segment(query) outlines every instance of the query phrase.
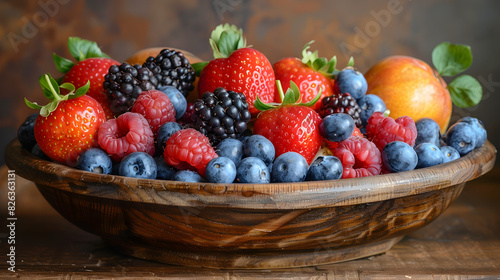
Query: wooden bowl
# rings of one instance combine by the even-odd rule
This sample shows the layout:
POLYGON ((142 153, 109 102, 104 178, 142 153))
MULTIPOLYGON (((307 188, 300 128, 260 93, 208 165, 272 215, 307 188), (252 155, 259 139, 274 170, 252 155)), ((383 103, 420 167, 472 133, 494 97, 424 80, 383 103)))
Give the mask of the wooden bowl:
POLYGON ((490 142, 459 160, 433 167, 406 172, 361 178, 298 183, 244 184, 187 183, 162 180, 147 180, 108 175, 100 175, 81 171, 35 157, 21 147, 18 141, 14 139, 6 149, 6 163, 16 174, 34 182, 47 201, 66 219, 85 230, 98 235, 116 250, 135 257, 177 265, 218 268, 282 268, 318 265, 356 259, 386 252, 406 234, 425 226, 441 214, 461 192, 466 182, 491 170, 495 163, 496 149, 490 142))

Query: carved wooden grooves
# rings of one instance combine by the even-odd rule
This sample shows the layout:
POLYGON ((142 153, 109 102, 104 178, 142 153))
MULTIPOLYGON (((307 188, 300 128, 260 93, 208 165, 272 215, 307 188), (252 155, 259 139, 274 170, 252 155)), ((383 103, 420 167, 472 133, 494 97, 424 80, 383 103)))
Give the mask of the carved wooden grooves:
POLYGON ((238 184, 221 185, 209 184, 194 184, 154 180, 139 180, 117 176, 104 176, 83 172, 37 159, 22 149, 17 141, 12 141, 7 150, 6 162, 17 174, 35 182, 47 201, 67 219, 85 230, 98 234, 108 243, 120 251, 140 258, 181 265, 223 268, 262 268, 308 266, 348 260, 385 252, 405 234, 426 225, 440 215, 461 192, 466 181, 473 179, 489 171, 495 162, 496 150, 490 143, 457 161, 439 166, 402 173, 355 179, 292 184, 248 185, 238 184))

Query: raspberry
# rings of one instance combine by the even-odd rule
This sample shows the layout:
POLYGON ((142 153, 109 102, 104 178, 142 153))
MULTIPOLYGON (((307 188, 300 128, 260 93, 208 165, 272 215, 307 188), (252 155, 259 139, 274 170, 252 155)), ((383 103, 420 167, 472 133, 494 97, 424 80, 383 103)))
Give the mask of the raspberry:
POLYGON ((381 153, 374 143, 370 142, 368 139, 360 137, 351 137, 346 140, 342 141, 333 152, 333 155, 337 157, 342 162, 343 170, 342 178, 351 178, 371 176, 380 174, 382 165, 381 153))
MULTIPOLYGON (((340 142, 338 142, 328 141, 327 139, 323 139, 327 147, 332 151, 337 147, 340 142)), ((349 138, 354 137, 364 137, 359 128, 357 127, 356 126, 352 134, 349 138)))
POLYGON ((218 157, 215 151, 211 146, 208 138, 200 132, 192 128, 188 128, 180 130, 175 133, 167 140, 164 155, 165 161, 170 165, 180 170, 196 170, 201 176, 205 177, 205 170, 207 165, 212 159, 218 157))
POLYGON ((145 152, 151 155, 154 155, 155 149, 153 132, 152 132, 146 119, 140 114, 131 112, 127 112, 114 119, 110 119, 101 125, 98 132, 98 142, 101 148, 107 152, 114 161, 119 161, 128 154, 135 152, 145 152))
POLYGON ((154 134, 155 134, 162 125, 168 122, 173 122, 176 120, 175 115, 176 113, 173 105, 167 95, 160 91, 156 90, 152 90, 150 91, 145 91, 141 93, 135 102, 133 107, 131 111, 143 115, 148 122, 150 127, 154 134))
POLYGON ((376 111, 368 121, 367 129, 367 137, 379 148, 380 152, 384 147, 387 144, 394 141, 401 141, 406 143, 413 147, 417 136, 417 131, 415 123, 413 119, 407 116, 400 117, 395 120, 390 117, 384 117, 382 113, 376 111))

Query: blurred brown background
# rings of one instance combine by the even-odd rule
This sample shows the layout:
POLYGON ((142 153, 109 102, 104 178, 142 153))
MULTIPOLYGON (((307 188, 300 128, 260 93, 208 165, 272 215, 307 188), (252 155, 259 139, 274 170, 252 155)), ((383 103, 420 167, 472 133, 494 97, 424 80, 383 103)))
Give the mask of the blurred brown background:
POLYGON ((0 115, 0 163, 4 163, 3 156, 5 147, 10 140, 14 138, 18 127, 33 111, 24 105, 23 96, 33 101, 43 101, 37 78, 47 71, 54 76, 58 76, 52 61, 52 52, 70 58, 66 45, 68 36, 77 36, 98 42, 103 51, 119 61, 123 61, 141 48, 170 46, 187 50, 206 60, 212 57, 208 42, 211 30, 220 23, 229 22, 243 28, 248 42, 265 54, 272 63, 285 56, 300 56, 303 45, 312 39, 317 42, 311 46, 319 51, 320 56, 338 56, 340 69, 345 65, 350 55, 354 55, 356 67, 363 72, 379 60, 387 56, 396 54, 409 55, 431 63, 431 52, 436 45, 444 41, 471 45, 475 63, 465 72, 477 78, 483 86, 483 101, 477 107, 466 109, 455 108, 452 121, 466 115, 477 117, 485 123, 490 139, 496 147, 500 147, 499 122, 496 115, 499 106, 500 76, 500 56, 498 52, 500 40, 500 1, 494 0, 469 1, 465 0, 416 1, 406 0, 348 1, 286 1, 200 0, 178 1, 152 0, 143 1, 121 0, 104 1, 62 0, 34 0, 30 1, 2 0, 0 4, 0 115))

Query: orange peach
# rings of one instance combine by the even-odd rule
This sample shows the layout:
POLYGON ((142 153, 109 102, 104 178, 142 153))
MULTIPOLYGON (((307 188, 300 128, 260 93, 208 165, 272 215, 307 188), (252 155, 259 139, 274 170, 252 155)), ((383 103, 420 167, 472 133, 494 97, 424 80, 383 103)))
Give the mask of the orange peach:
POLYGON ((422 118, 430 118, 435 120, 440 127, 443 134, 448 127, 452 111, 452 104, 450 95, 445 82, 433 68, 423 61, 418 59, 406 56, 391 56, 378 62, 364 74, 368 84, 368 94, 375 94, 382 98, 390 111, 390 116, 394 118, 407 115, 416 121, 422 118))

